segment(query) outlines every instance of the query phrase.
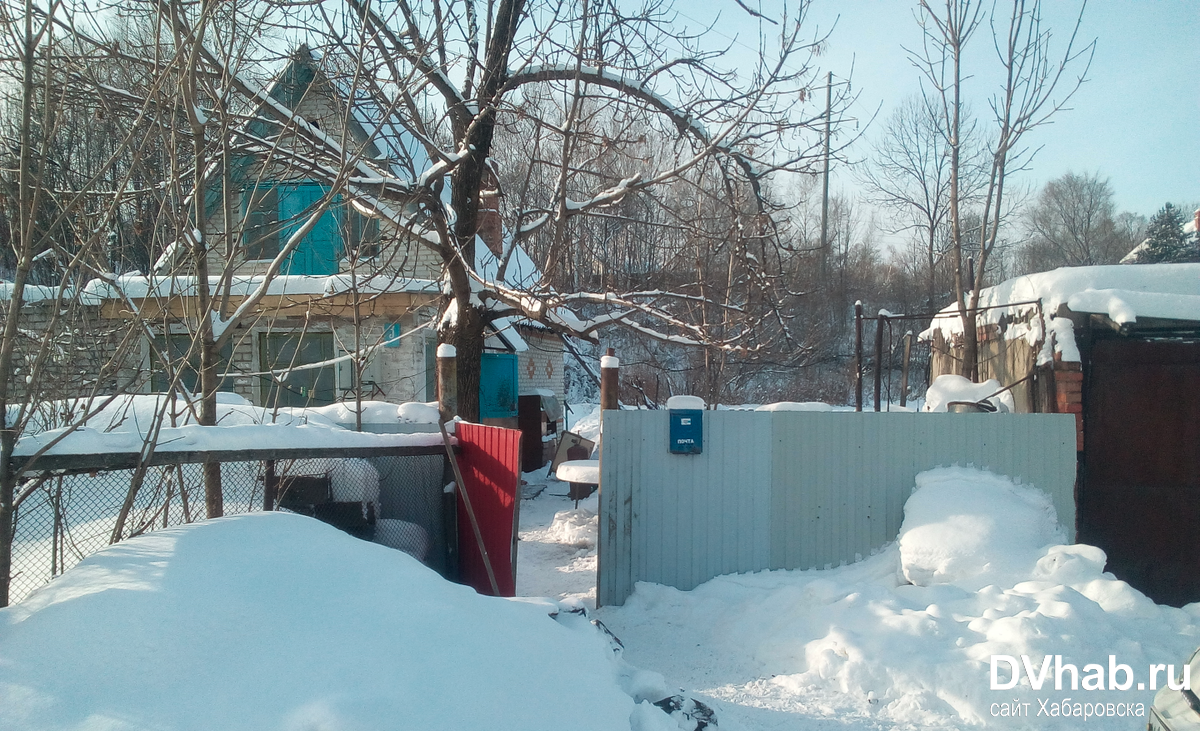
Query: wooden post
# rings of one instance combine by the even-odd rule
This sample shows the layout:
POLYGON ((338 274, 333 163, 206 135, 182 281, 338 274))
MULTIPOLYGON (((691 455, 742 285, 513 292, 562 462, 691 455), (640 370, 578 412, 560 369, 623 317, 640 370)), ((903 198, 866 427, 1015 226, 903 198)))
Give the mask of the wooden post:
POLYGON ((608 348, 605 355, 601 359, 601 374, 600 403, 602 420, 604 410, 614 410, 619 408, 618 392, 619 388, 619 360, 615 356, 613 348, 608 348))
POLYGON ((877 325, 876 330, 874 348, 875 352, 874 356, 875 360, 874 371, 874 411, 878 412, 881 411, 881 380, 883 361, 883 333, 886 320, 886 316, 881 312, 877 316, 876 321, 877 325))
POLYGON ((265 471, 264 478, 264 488, 263 511, 274 511, 277 498, 277 488, 278 484, 277 479, 274 460, 266 460, 264 464, 265 471))
POLYGON ((457 377, 456 348, 452 345, 445 343, 438 345, 436 353, 437 386, 439 415, 441 423, 451 421, 457 414, 458 409, 457 400, 457 377))
POLYGON ((862 382, 862 356, 863 352, 862 341, 862 318, 863 306, 861 301, 856 301, 855 306, 855 401, 856 411, 861 412, 863 403, 862 382))
POLYGON ((908 383, 910 361, 912 341, 914 336, 910 329, 904 336, 904 347, 902 365, 901 385, 900 394, 900 407, 906 407, 908 383))

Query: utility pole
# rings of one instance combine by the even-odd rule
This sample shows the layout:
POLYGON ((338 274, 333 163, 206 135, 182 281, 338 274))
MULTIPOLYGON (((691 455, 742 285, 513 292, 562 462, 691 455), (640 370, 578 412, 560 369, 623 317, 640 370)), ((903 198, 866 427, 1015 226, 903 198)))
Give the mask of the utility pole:
POLYGON ((828 230, 829 184, 830 160, 831 112, 832 88, 832 71, 827 74, 827 105, 825 117, 823 186, 821 224, 821 274, 823 283, 828 275, 828 255, 829 251, 828 230))

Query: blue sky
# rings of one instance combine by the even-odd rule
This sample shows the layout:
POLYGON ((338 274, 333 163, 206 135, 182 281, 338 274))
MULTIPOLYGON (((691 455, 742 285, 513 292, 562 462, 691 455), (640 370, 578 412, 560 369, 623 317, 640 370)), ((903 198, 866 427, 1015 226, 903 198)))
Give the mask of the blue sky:
MULTIPOLYGON (((1021 180, 1034 186, 1069 171, 1098 171, 1112 181, 1118 210, 1129 210, 1149 216, 1166 202, 1193 203, 1200 200, 1200 0, 1092 0, 1085 12, 1080 38, 1098 41, 1088 80, 1071 101, 1071 109, 1061 112, 1051 125, 1035 130, 1028 141, 1041 148, 1021 180)), ((898 101, 919 91, 919 73, 908 61, 904 48, 918 45, 921 34, 914 18, 916 0, 813 0, 808 17, 812 32, 832 30, 827 51, 816 62, 839 78, 851 75, 860 99, 850 113, 864 122, 879 108, 879 117, 850 152, 859 159, 869 152, 869 143, 898 101)), ((719 31, 756 47, 758 24, 731 0, 695 0, 676 5, 685 18, 708 23, 720 13, 719 31)), ((974 41, 979 74, 968 82, 979 115, 986 113, 986 93, 991 90, 984 69, 997 65, 986 26, 974 41)), ((1075 20, 1078 3, 1061 0, 1046 0, 1047 17, 1056 37, 1064 40, 1075 20)), ((848 191, 855 186, 848 172, 835 173, 833 188, 848 191)), ((763 14, 778 14, 783 6, 778 0, 760 0, 763 14)), ((741 44, 734 49, 749 54, 741 44)))

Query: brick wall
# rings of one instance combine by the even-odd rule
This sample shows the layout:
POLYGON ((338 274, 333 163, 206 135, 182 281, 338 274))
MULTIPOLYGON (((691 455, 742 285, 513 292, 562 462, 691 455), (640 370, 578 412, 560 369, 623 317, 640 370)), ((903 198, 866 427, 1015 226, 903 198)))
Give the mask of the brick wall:
MULTIPOLYGON (((20 330, 22 334, 14 343, 14 371, 10 385, 14 402, 28 396, 38 400, 72 398, 140 390, 150 377, 142 366, 144 354, 140 338, 129 333, 132 323, 124 320, 103 320, 98 307, 48 300, 24 305, 21 310, 20 330), (42 347, 42 335, 52 330, 49 346, 42 355, 41 365, 35 365, 42 347)), ((7 313, 5 309, 0 312, 0 323, 7 313)))
POLYGON ((1082 409, 1082 391, 1083 375, 1080 362, 1063 362, 1060 353, 1056 353, 1053 372, 1054 378, 1054 413, 1069 413, 1074 414, 1076 422, 1077 450, 1083 451, 1084 428, 1082 409))
POLYGON ((529 350, 518 353, 518 385, 519 393, 529 393, 539 388, 552 390, 562 401, 565 393, 563 358, 564 348, 560 339, 551 333, 521 326, 520 334, 530 346, 529 350))

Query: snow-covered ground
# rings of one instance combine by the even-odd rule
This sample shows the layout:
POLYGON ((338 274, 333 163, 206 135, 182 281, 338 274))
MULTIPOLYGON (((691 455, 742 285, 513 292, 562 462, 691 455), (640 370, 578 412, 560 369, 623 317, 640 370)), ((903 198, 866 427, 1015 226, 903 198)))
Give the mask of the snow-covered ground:
POLYGON ((10 731, 55 729, 123 731, 146 730, 348 731, 378 729, 461 729, 663 731, 677 726, 651 702, 665 695, 663 678, 623 664, 608 637, 584 618, 553 602, 491 598, 447 581, 406 554, 353 538, 314 519, 283 513, 262 513, 211 520, 154 532, 101 550, 17 605, 0 610, 0 728, 10 731))
MULTIPOLYGON (((1064 545, 1050 503, 1041 492, 977 470, 950 468, 923 473, 908 504, 900 539, 859 563, 829 570, 773 571, 720 577, 687 592, 642 582, 623 607, 604 607, 593 612, 625 644, 624 657, 631 665, 662 674, 666 683, 712 706, 724 731, 791 729, 955 729, 971 727, 1061 729, 1143 729, 1155 693, 1148 687, 1151 664, 1174 665, 1176 675, 1200 641, 1200 603, 1181 609, 1159 606, 1103 570, 1104 552, 1090 546, 1064 545), (1018 687, 991 690, 991 657, 1003 655, 1031 662, 1036 682, 1045 656, 1061 656, 1061 665, 1076 665, 1079 685, 1073 691, 1070 670, 1063 668, 1061 690, 1056 690, 1053 659, 1039 691, 1032 688, 1023 665, 1018 687), (1109 689, 1109 655, 1116 665, 1129 665, 1134 683, 1126 690, 1109 689), (1084 690, 1096 681, 1094 664, 1105 673, 1103 690, 1084 690)), ((517 587, 520 594, 549 596, 594 607, 595 497, 574 510, 565 485, 540 472, 526 474, 528 499, 522 505, 517 587)), ((997 682, 1002 687, 1010 678, 1009 665, 999 660, 997 682)), ((1166 671, 1157 676, 1158 688, 1166 684, 1166 671)))
MULTIPOLYGON (((898 540, 856 564, 827 570, 773 571, 718 577, 688 592, 641 582, 624 606, 595 609, 597 497, 575 504, 546 469, 525 475, 518 560, 517 601, 483 597, 445 581, 403 553, 353 539, 315 521, 280 513, 239 516, 158 531, 103 549, 17 605, 0 611, 0 729, 306 729, 445 728, 698 731, 696 699, 712 707, 723 731, 788 729, 1143 728, 1157 686, 1171 682, 1200 640, 1200 603, 1180 609, 1159 606, 1103 570, 1105 556, 1094 547, 1065 544, 1048 499, 1034 489, 976 470, 946 467, 919 475, 898 540), (621 653, 579 610, 601 621, 624 645, 621 653), (693 715, 668 717, 661 706, 682 705, 693 715)), ((582 410, 573 422, 576 432, 594 440, 599 426, 596 411, 582 410)))

